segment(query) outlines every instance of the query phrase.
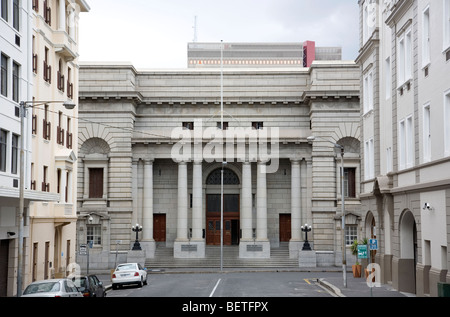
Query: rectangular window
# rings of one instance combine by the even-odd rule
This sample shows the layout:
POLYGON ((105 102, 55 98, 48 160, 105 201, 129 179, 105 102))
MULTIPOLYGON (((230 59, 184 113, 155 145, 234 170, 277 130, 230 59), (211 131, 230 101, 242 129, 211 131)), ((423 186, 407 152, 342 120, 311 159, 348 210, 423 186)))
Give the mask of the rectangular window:
POLYGON ((365 167, 365 180, 370 179, 374 177, 374 144, 373 139, 371 139, 365 142, 365 151, 364 155, 365 167))
POLYGON ((407 168, 412 167, 414 164, 414 134, 413 121, 411 116, 406 119, 406 152, 407 156, 406 165, 407 168))
POLYGON ((13 27, 18 31, 20 31, 20 15, 19 0, 13 0, 13 27))
POLYGON ((0 130, 0 171, 2 172, 6 172, 6 165, 7 147, 7 139, 8 135, 7 131, 3 130, 0 130))
POLYGON ((399 168, 402 169, 408 168, 413 166, 414 160, 414 133, 412 116, 411 116, 399 122, 399 133, 398 137, 399 149, 399 168))
POLYGON ((428 163, 431 159, 431 118, 430 105, 428 104, 424 106, 423 113, 423 161, 428 163))
MULTIPOLYGON (((229 124, 228 122, 223 122, 223 130, 228 130, 229 124)), ((222 129, 222 124, 221 122, 217 122, 217 129, 222 129)))
POLYGON ((182 125, 183 129, 188 130, 194 130, 194 122, 183 122, 182 125))
POLYGON ((345 244, 348 246, 352 244, 354 240, 356 240, 358 239, 357 232, 357 226, 355 225, 346 225, 345 228, 345 244))
POLYGON ((1 0, 1 17, 6 21, 8 21, 8 1, 10 0, 1 0))
POLYGON ((389 146, 386 150, 386 171, 387 173, 392 172, 393 168, 392 152, 392 148, 390 147, 389 146))
POLYGON ((428 6, 423 12, 422 21, 422 67, 423 67, 427 66, 430 62, 430 11, 428 6))
POLYGON ((356 196, 356 168, 344 168, 344 196, 348 198, 355 198, 356 196))
POLYGON ((263 122, 252 122, 252 128, 257 130, 259 129, 263 129, 263 122))
POLYGON ((398 41, 398 78, 399 86, 403 85, 404 83, 412 78, 412 38, 411 29, 408 29, 405 34, 400 37, 398 41))
POLYGON ((392 77, 391 66, 390 57, 388 57, 385 61, 385 91, 386 99, 392 98, 391 97, 392 87, 392 77))
POLYGON ((369 10, 367 5, 365 5, 363 9, 363 23, 362 21, 363 29, 363 46, 369 37, 369 27, 368 23, 369 15, 368 9, 369 10))
POLYGON ((6 97, 8 96, 7 91, 8 93, 8 64, 9 60, 6 56, 2 54, 1 57, 1 94, 6 97))
POLYGON ((103 168, 89 168, 89 198, 103 198, 103 193, 104 172, 103 168))
POLYGON ((411 29, 406 32, 405 43, 405 80, 408 80, 412 78, 412 34, 411 29))
POLYGON ((444 24, 444 50, 450 48, 450 0, 443 0, 444 2, 443 22, 444 24))
POLYGON ((403 170, 406 166, 406 133, 405 122, 403 119, 399 124, 398 144, 399 148, 399 168, 403 170))
POLYGON ((446 156, 450 156, 450 90, 448 90, 444 95, 444 119, 445 139, 445 154, 446 156))
POLYGON ((12 136, 12 142, 11 161, 11 173, 16 175, 18 172, 18 168, 19 148, 19 136, 14 134, 12 136))
POLYGON ((366 113, 372 110, 373 110, 373 101, 374 97, 373 92, 373 77, 372 72, 370 72, 365 76, 364 81, 364 113, 366 113))
POLYGON ((43 166, 43 174, 42 191, 45 192, 50 192, 50 185, 51 184, 47 183, 48 171, 48 166, 43 166))
POLYGON ((101 226, 99 225, 88 225, 87 228, 87 241, 85 242, 89 243, 91 240, 93 243, 93 245, 101 245, 102 241, 101 236, 101 226))
POLYGON ((19 81, 20 71, 20 67, 17 63, 13 62, 13 80, 12 84, 13 84, 12 90, 13 96, 12 95, 13 101, 14 101, 18 103, 19 101, 19 81))

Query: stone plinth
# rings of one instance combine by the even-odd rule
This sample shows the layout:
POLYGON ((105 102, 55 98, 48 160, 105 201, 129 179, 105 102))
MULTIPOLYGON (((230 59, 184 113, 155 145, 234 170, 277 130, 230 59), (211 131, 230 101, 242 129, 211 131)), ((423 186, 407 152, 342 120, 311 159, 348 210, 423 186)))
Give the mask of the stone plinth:
POLYGON ((299 267, 304 268, 313 268, 317 267, 317 261, 316 252, 314 251, 304 251, 300 250, 299 253, 299 267))
POLYGON ((241 240, 240 244, 239 245, 239 257, 242 258, 270 258, 270 242, 268 241, 251 241, 247 242, 241 240))
POLYGON ((146 267, 145 266, 146 255, 144 250, 130 250, 127 255, 127 262, 130 263, 139 263, 142 267, 146 267))
POLYGON ((190 241, 186 240, 188 241, 176 241, 174 244, 174 258, 205 258, 205 241, 190 241))

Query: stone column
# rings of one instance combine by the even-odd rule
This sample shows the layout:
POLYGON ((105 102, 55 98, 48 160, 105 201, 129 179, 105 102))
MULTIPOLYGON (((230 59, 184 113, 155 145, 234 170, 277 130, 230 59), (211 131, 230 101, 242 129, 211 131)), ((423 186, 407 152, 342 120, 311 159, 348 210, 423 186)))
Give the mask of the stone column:
POLYGON ((301 177, 300 162, 297 160, 291 160, 291 239, 289 243, 290 257, 293 258, 298 258, 298 251, 301 247, 302 244, 301 239, 301 177))
POLYGON ((59 0, 59 19, 58 30, 61 31, 65 31, 66 29, 66 13, 65 0, 59 0))
POLYGON ((266 162, 257 162, 257 187, 256 212, 257 216, 256 223, 256 239, 254 245, 247 245, 247 256, 255 258, 270 258, 270 243, 268 239, 267 216, 267 195, 266 162))
POLYGON ((155 244, 153 233, 153 160, 146 159, 144 162, 144 178, 143 182, 142 219, 142 228, 143 226, 141 246, 144 251, 146 251, 146 257, 150 258, 154 258, 155 244))
POLYGON ((202 197, 202 161, 196 161, 193 165, 193 187, 192 200, 193 198, 192 205, 192 239, 197 241, 202 240, 202 214, 203 210, 202 197))
POLYGON ((291 228, 291 239, 298 242, 301 238, 300 229, 301 231, 301 225, 300 221, 301 217, 300 215, 301 209, 300 207, 301 203, 301 196, 300 189, 301 191, 300 180, 300 164, 298 160, 291 161, 291 228))
POLYGON ((258 162, 257 169, 257 220, 256 239, 262 241, 267 240, 267 186, 266 175, 265 170, 266 172, 266 167, 265 162, 258 162))
POLYGON ((153 240, 153 161, 149 160, 144 160, 144 172, 143 195, 143 209, 142 222, 143 220, 142 227, 143 225, 142 239, 148 241, 153 240))
POLYGON ((177 224, 177 240, 187 241, 188 237, 187 220, 188 203, 187 180, 187 162, 180 162, 178 165, 178 191, 177 224))
POLYGON ((186 252, 181 252, 184 253, 183 257, 196 258, 205 258, 205 251, 206 243, 202 233, 203 225, 203 191, 202 164, 202 160, 196 160, 193 162, 192 199, 192 237, 189 243, 189 250, 186 252))
POLYGON ((251 162, 244 162, 242 165, 242 187, 241 198, 242 202, 241 207, 242 208, 241 213, 241 222, 242 236, 242 240, 252 240, 252 190, 251 167, 251 162))

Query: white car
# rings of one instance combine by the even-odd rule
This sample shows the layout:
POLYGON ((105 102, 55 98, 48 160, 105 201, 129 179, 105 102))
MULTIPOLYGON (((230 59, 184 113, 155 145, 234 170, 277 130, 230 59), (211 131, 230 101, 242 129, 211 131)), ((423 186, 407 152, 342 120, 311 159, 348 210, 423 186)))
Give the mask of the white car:
POLYGON ((133 284, 138 284, 141 288, 143 285, 147 285, 147 270, 137 263, 127 263, 118 265, 114 272, 112 276, 112 287, 114 290, 118 288, 118 286, 133 284))
POLYGON ((45 280, 31 283, 24 291, 22 297, 83 297, 80 292, 72 281, 68 279, 52 279, 50 280, 45 280))

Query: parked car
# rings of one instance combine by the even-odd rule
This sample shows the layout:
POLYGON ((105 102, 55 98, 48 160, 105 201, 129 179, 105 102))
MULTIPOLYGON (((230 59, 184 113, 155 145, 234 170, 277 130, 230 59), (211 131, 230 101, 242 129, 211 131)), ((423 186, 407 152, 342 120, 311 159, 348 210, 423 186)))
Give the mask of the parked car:
POLYGON ((82 297, 81 293, 73 282, 69 279, 62 278, 64 279, 55 279, 39 281, 31 283, 24 291, 22 297, 82 297))
POLYGON ((106 290, 103 284, 98 278, 96 275, 87 275, 89 276, 84 276, 76 277, 72 278, 72 280, 78 288, 81 293, 82 293, 84 297, 105 297, 106 295, 106 290))
POLYGON ((147 270, 137 263, 127 263, 123 264, 119 264, 115 270, 112 276, 112 287, 115 291, 119 286, 133 284, 138 284, 141 288, 143 285, 147 285, 147 270))

